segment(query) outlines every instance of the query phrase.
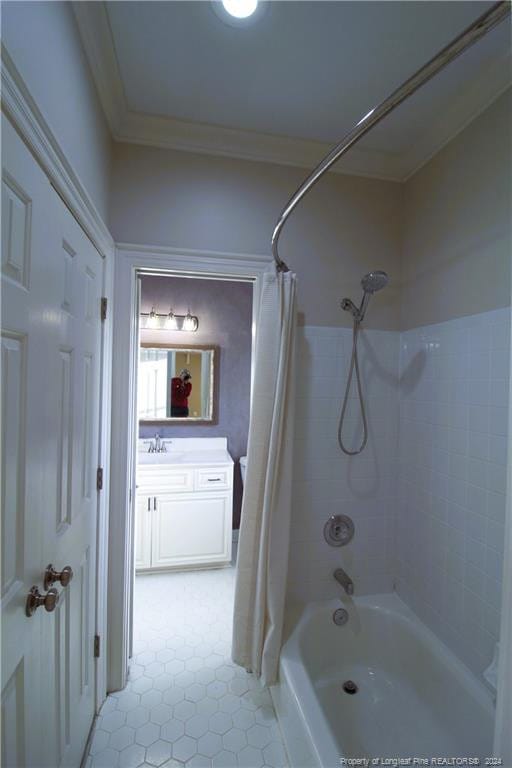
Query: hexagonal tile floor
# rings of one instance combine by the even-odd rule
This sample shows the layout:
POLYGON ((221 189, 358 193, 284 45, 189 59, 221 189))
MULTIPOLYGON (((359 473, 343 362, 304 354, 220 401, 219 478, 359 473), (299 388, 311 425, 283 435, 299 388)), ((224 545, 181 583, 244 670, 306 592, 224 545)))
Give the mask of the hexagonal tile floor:
POLYGON ((261 689, 254 678, 230 660, 235 568, 225 569, 140 575, 135 579, 134 620, 134 653, 130 668, 129 683, 125 689, 108 697, 96 722, 86 768, 228 768, 235 766, 247 768, 285 768, 288 764, 269 692, 261 689))

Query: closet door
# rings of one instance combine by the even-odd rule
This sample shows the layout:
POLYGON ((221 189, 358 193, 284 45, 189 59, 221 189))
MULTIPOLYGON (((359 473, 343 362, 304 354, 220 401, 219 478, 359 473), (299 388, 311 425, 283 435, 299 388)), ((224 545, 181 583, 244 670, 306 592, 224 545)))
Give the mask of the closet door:
POLYGON ((56 747, 55 766, 79 766, 95 711, 94 639, 95 627, 96 546, 98 503, 96 476, 98 462, 101 356, 101 293, 104 261, 61 200, 54 194, 55 226, 58 246, 52 257, 56 333, 49 353, 50 375, 47 385, 51 393, 49 439, 51 446, 47 454, 45 472, 52 480, 52 493, 46 525, 44 543, 46 562, 60 572, 65 565, 71 567, 74 576, 67 587, 56 585, 61 591, 61 598, 55 613, 54 631, 45 635, 43 646, 55 669, 50 697, 55 703, 55 719, 52 730, 56 747))
POLYGON ((53 660, 48 660, 42 650, 42 634, 54 632, 55 615, 40 607, 30 619, 25 614, 26 597, 33 584, 42 586, 42 577, 46 564, 43 543, 45 522, 49 520, 49 503, 52 496, 53 475, 45 476, 46 456, 51 445, 48 433, 48 414, 51 404, 51 391, 49 387, 49 361, 54 331, 51 326, 54 309, 47 297, 52 296, 52 273, 47 268, 47 259, 56 245, 48 224, 53 218, 53 200, 49 182, 32 158, 8 121, 2 119, 2 439, 1 454, 3 491, 1 497, 2 511, 2 767, 15 768, 22 766, 50 766, 52 754, 44 733, 45 696, 49 689, 53 660))
MULTIPOLYGON (((3 120, 2 178, 2 462, 5 488, 2 496, 2 680, 3 766, 79 766, 94 714, 94 663, 93 659, 97 494, 95 476, 98 455, 101 326, 99 325, 103 262, 8 121, 3 120), (52 584, 44 580, 47 566, 53 564, 55 571, 71 566, 73 577, 66 587, 58 579, 52 584), (42 604, 26 615, 27 598, 31 589, 37 589, 42 604)), ((68 571, 61 578, 64 583, 70 580, 68 571)))

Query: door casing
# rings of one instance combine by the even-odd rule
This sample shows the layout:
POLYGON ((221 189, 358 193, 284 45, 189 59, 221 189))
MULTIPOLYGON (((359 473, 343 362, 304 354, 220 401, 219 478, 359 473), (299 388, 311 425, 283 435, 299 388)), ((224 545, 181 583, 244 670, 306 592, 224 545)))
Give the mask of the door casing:
MULTIPOLYGON (((259 299, 263 274, 273 266, 268 256, 212 252, 127 244, 116 245, 114 335, 117 342, 112 384, 114 395, 112 413, 112 433, 117 438, 112 442, 111 473, 109 562, 108 685, 108 691, 120 690, 126 685, 129 659, 132 615, 131 607, 134 549, 133 545, 135 490, 136 415, 134 405, 136 399, 137 375, 136 367, 138 330, 137 301, 137 281, 140 274, 147 273, 181 277, 204 277, 222 280, 236 280, 253 281, 253 319, 252 358, 253 362, 258 319, 259 299)), ((252 366, 251 381, 255 374, 252 366)))

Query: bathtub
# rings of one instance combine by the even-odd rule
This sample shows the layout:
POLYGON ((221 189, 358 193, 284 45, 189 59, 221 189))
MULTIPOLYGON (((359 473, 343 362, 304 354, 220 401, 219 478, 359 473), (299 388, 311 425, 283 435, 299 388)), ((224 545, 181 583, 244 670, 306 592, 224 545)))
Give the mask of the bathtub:
POLYGON ((291 768, 332 768, 350 764, 353 758, 371 758, 490 757, 492 753, 494 706, 490 692, 407 607, 395 593, 367 597, 311 603, 295 613, 281 654, 278 684, 272 687, 271 693, 290 759, 291 768), (342 626, 334 625, 332 612, 343 605, 349 612, 349 622, 342 626), (350 696, 341 686, 348 680, 355 681, 358 692, 350 696))

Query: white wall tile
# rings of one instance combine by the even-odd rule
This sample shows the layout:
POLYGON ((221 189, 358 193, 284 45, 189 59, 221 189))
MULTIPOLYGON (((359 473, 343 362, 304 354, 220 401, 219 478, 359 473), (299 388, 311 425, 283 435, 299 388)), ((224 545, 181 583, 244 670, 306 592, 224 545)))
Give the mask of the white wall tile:
MULTIPOLYGON (((359 354, 369 425, 369 442, 364 454, 351 458, 342 453, 337 444, 337 429, 352 347, 351 329, 308 327, 299 329, 299 378, 295 438, 294 493, 288 591, 291 598, 304 601, 335 598, 341 591, 331 574, 335 567, 343 566, 355 581, 356 595, 396 590, 425 623, 478 674, 490 662, 499 626, 506 476, 510 326, 510 310, 503 309, 398 333, 363 331, 360 337, 359 354), (355 520, 356 536, 346 548, 330 548, 323 539, 323 527, 330 514, 347 513, 355 520)), ((360 409, 353 380, 343 433, 348 445, 356 445, 362 434, 360 409)))
POLYGON ((443 640, 478 674, 491 660, 495 641, 498 636, 506 481, 509 354, 509 309, 505 309, 416 329, 402 334, 400 368, 400 440, 399 501, 395 542, 398 593, 443 640))
MULTIPOLYGON (((396 506, 399 411, 399 384, 398 380, 399 338, 397 333, 365 331, 360 334, 359 357, 368 417, 371 423, 368 445, 363 455, 351 458, 342 453, 337 442, 337 430, 352 348, 352 333, 350 329, 305 327, 299 330, 299 397, 297 402, 294 457, 294 496, 289 573, 289 595, 300 600, 326 599, 340 594, 340 588, 331 575, 337 566, 343 566, 354 580, 357 594, 391 591, 392 587, 393 518, 396 506), (331 514, 344 513, 353 517, 357 533, 352 543, 341 549, 328 547, 323 536, 323 526, 331 514)), ((361 415, 353 379, 343 432, 346 443, 351 447, 360 441, 362 433, 361 415)))

